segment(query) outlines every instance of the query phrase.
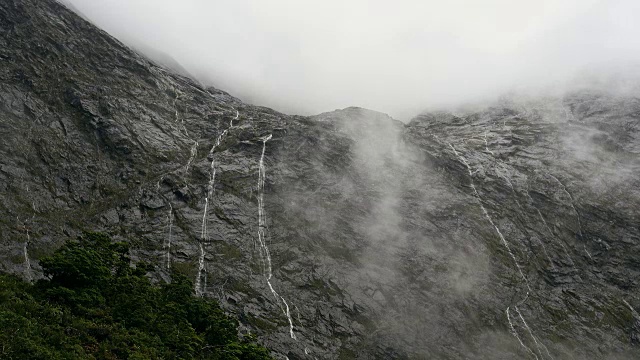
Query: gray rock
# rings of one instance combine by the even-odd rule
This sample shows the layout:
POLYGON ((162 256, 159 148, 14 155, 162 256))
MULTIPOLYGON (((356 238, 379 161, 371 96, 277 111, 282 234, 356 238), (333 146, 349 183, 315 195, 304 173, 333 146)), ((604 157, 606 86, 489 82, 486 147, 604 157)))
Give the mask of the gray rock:
POLYGON ((205 252, 206 295, 215 298, 242 323, 242 333, 252 333, 278 353, 293 359, 556 358, 638 358, 638 353, 639 214, 640 204, 638 93, 615 93, 600 89, 573 91, 560 98, 509 98, 481 109, 425 113, 405 125, 371 109, 349 108, 309 117, 289 116, 267 108, 249 105, 216 88, 203 88, 195 82, 154 65, 53 0, 11 0, 0 3, 0 25, 6 36, 0 37, 0 147, 0 260, 3 270, 24 275, 23 248, 28 228, 33 269, 38 272, 38 259, 88 227, 133 242, 135 257, 157 264, 155 278, 167 280, 166 261, 195 279, 201 245, 205 252), (274 296, 266 282, 267 261, 258 240, 258 168, 265 136, 274 136, 264 146, 266 242, 271 256, 274 296), (217 171, 212 194, 208 195, 212 160, 217 171), (285 299, 296 339, 291 339, 285 299), (217 137, 228 129, 213 152, 217 137))

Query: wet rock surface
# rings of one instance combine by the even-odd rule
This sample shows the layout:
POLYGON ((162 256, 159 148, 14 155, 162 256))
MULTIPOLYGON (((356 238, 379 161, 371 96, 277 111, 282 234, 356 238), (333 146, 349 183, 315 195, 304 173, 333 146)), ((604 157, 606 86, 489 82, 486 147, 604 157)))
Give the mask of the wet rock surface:
POLYGON ((558 97, 510 98, 480 109, 421 114, 406 125, 369 109, 349 108, 310 117, 291 116, 244 103, 221 90, 206 87, 157 67, 54 1, 10 0, 0 4, 0 183, 0 264, 1 270, 39 278, 38 259, 84 229, 102 231, 133 243, 136 257, 157 264, 154 278, 166 278, 170 267, 198 278, 205 296, 215 297, 242 322, 242 331, 254 333, 280 356, 292 359, 418 359, 435 358, 630 359, 639 357, 640 325, 638 287, 640 267, 640 103, 637 91, 576 90, 558 97), (274 296, 266 280, 268 261, 258 239, 258 195, 264 196, 265 240, 270 255, 274 296), (258 187, 259 165, 264 145, 265 188, 258 187))

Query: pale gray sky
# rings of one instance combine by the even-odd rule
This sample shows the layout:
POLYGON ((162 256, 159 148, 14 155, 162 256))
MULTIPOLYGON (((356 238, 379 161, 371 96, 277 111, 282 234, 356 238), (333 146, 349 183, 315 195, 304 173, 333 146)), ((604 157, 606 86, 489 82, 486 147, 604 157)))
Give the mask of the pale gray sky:
POLYGON ((71 3, 95 23, 127 44, 142 43, 170 55, 201 81, 225 90, 250 102, 271 107, 287 113, 313 114, 353 105, 381 111, 405 120, 428 107, 494 97, 514 86, 533 86, 563 79, 586 67, 603 66, 638 61, 640 55, 640 0, 446 0, 386 0, 325 0, 321 1, 285 0, 64 0, 71 3))

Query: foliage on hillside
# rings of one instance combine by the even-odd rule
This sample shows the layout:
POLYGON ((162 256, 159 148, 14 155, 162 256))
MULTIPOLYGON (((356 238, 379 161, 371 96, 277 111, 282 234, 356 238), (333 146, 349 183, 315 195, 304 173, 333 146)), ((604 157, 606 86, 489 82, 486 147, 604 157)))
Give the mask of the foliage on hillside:
POLYGON ((14 276, 0 274, 0 359, 189 359, 256 360, 271 359, 267 350, 247 339, 238 339, 236 321, 225 314, 215 301, 196 297, 192 294, 192 285, 184 276, 174 273, 170 283, 154 285, 145 275, 149 269, 148 265, 139 262, 134 268, 128 255, 129 249, 125 243, 112 243, 108 236, 90 232, 77 241, 67 243, 51 256, 40 260, 46 278, 31 285, 14 276))

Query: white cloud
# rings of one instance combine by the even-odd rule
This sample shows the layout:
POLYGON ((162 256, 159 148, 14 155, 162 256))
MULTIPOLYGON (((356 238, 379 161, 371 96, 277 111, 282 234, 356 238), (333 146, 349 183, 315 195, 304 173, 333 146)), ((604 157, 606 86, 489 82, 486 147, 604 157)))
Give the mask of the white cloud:
POLYGON ((272 107, 285 112, 312 114, 352 105, 375 109, 405 119, 426 107, 447 103, 472 100, 484 96, 495 96, 513 85, 536 84, 565 77, 588 65, 636 60, 640 57, 639 26, 640 5, 634 1, 560 0, 411 1, 345 0, 304 1, 300 0, 180 0, 66 0, 103 28, 126 43, 142 43, 169 54, 200 79, 255 103, 272 107))

